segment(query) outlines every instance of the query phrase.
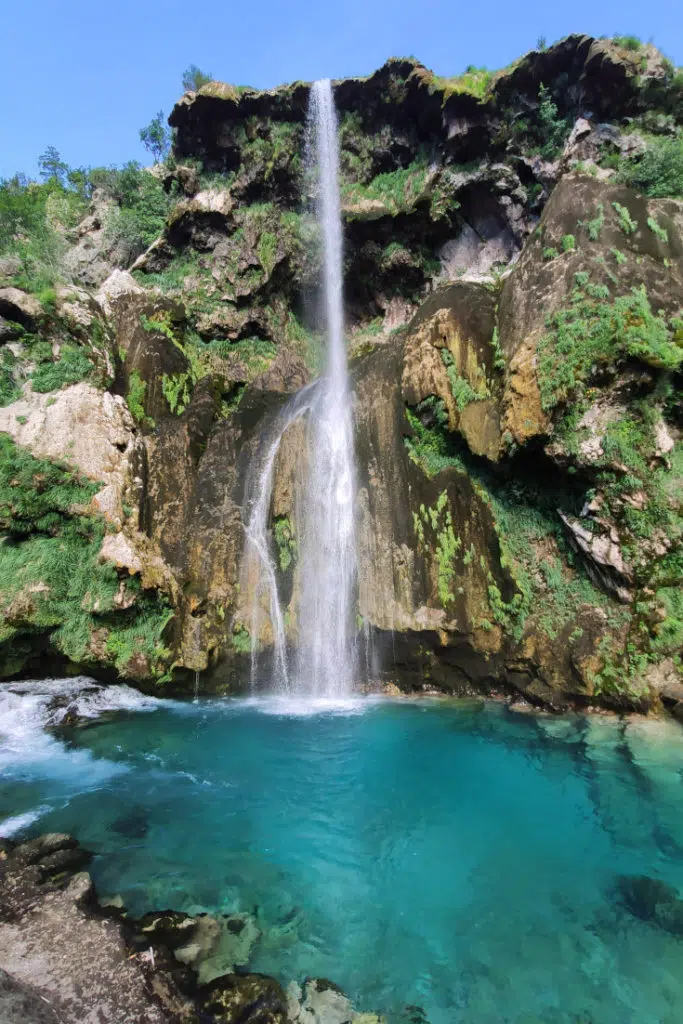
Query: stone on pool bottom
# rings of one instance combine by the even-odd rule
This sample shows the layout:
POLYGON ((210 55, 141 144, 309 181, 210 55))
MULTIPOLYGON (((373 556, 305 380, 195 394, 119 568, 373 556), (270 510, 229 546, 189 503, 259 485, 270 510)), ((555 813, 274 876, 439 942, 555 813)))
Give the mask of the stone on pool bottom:
POLYGON ((683 731, 675 724, 574 716, 559 718, 514 715, 503 706, 471 702, 368 702, 315 714, 288 714, 286 704, 215 700, 193 705, 164 702, 152 713, 129 712, 74 732, 69 751, 6 771, 0 816, 20 815, 42 808, 33 830, 69 831, 97 854, 91 870, 101 894, 119 893, 135 915, 155 908, 251 915, 260 934, 250 951, 249 970, 275 974, 281 981, 328 976, 349 994, 359 1009, 383 1012, 391 1022, 590 1021, 595 1024, 680 1022, 683 1017, 682 939, 653 918, 638 917, 623 898, 623 876, 648 876, 683 892, 683 731), (80 771, 68 770, 73 758, 80 759, 80 771))

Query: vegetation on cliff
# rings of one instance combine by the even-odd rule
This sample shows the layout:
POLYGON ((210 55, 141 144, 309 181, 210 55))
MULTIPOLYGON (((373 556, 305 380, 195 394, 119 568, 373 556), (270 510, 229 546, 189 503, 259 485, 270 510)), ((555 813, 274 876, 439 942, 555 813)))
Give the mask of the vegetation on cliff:
MULTIPOLYGON (((406 556, 420 566, 405 615, 406 631, 425 632, 417 611, 427 609, 435 648, 450 652, 461 633, 491 670, 539 700, 653 700, 681 670, 681 366, 683 362, 683 105, 683 75, 653 47, 624 36, 604 41, 573 35, 550 47, 542 45, 499 73, 473 67, 452 78, 438 78, 413 59, 394 59, 370 77, 336 83, 341 139, 347 321, 357 365, 374 353, 394 369, 376 403, 386 409, 400 390, 401 422, 391 427, 416 476, 376 506, 406 505, 391 527, 392 578, 403 579, 406 556), (428 300, 456 281, 469 286, 462 312, 438 310, 428 300), (450 487, 456 479, 472 497, 468 519, 450 487)), ((5 438, 0 450, 3 672, 19 671, 32 651, 55 651, 77 664, 98 665, 135 678, 162 678, 169 665, 221 674, 221 659, 243 658, 248 646, 240 627, 240 516, 246 465, 256 454, 268 412, 319 370, 319 351, 305 298, 320 269, 301 158, 309 87, 300 82, 265 93, 219 83, 192 67, 170 118, 175 144, 167 156, 168 128, 157 115, 143 131, 156 167, 70 168, 52 147, 44 152, 39 182, 18 175, 0 184, 0 403, 23 450, 5 438), (127 403, 136 453, 125 470, 133 507, 106 520, 88 505, 103 480, 80 477, 65 440, 63 468, 28 454, 46 409, 37 399, 85 381, 127 403), (117 550, 132 548, 118 568, 98 554, 114 519, 122 533, 117 550)), ((290 484, 280 484, 271 525, 285 590, 296 592, 297 525, 290 484)))

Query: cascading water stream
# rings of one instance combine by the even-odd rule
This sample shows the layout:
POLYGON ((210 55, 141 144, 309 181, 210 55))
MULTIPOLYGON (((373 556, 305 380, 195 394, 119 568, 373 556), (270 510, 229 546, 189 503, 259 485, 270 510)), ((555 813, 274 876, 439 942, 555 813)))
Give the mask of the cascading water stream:
POLYGON ((252 587, 251 632, 252 640, 252 686, 256 685, 258 642, 263 598, 267 601, 272 633, 272 684, 274 689, 293 694, 327 698, 345 697, 352 692, 356 669, 354 612, 356 593, 355 484, 352 417, 344 332, 342 272, 343 247, 338 175, 339 163, 337 120, 330 80, 321 80, 312 85, 308 121, 308 179, 314 183, 316 210, 322 256, 322 292, 327 361, 323 378, 297 395, 283 408, 269 443, 252 496, 250 517, 246 528, 248 565, 256 566, 258 580, 252 587), (295 591, 298 595, 296 652, 290 657, 279 590, 277 565, 270 535, 269 521, 276 460, 285 431, 305 415, 307 422, 307 479, 297 508, 298 560, 295 591))

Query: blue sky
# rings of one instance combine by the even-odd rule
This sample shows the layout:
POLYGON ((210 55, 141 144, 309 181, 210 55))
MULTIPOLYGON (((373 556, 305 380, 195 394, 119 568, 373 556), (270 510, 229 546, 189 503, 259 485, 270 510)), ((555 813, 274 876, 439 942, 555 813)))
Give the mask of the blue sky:
POLYGON ((314 3, 294 0, 122 0, 19 0, 5 5, 0 32, 0 177, 22 170, 35 174, 37 157, 51 143, 71 165, 101 165, 146 158, 137 131, 161 108, 167 115, 181 91, 181 73, 193 62, 222 80, 267 88, 290 80, 368 74, 391 56, 414 55, 439 74, 457 74, 469 63, 498 69, 532 47, 541 34, 550 42, 576 30, 596 34, 632 33, 653 41, 679 65, 683 65, 683 0, 576 0, 558 5, 546 0, 488 0, 460 3, 455 0, 342 0, 314 3))

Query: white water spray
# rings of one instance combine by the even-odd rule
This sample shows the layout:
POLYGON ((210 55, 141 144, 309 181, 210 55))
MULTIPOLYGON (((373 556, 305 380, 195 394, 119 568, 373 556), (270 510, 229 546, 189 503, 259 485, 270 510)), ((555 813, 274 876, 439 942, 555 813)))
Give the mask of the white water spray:
POLYGON ((252 660, 252 686, 258 674, 257 649, 265 595, 272 632, 272 687, 286 693, 324 698, 339 698, 351 694, 356 673, 354 608, 356 595, 355 490, 353 434, 344 332, 342 273, 342 230, 338 179, 339 159, 337 122, 330 80, 322 80, 312 85, 308 121, 308 179, 314 183, 317 218, 323 261, 322 292, 326 348, 326 366, 323 378, 294 397, 283 409, 263 460, 251 503, 251 512, 247 528, 247 564, 258 569, 251 610, 252 660), (307 481, 297 511, 298 560, 295 591, 298 595, 296 650, 289 652, 269 522, 276 459, 285 430, 305 415, 307 422, 307 481))

